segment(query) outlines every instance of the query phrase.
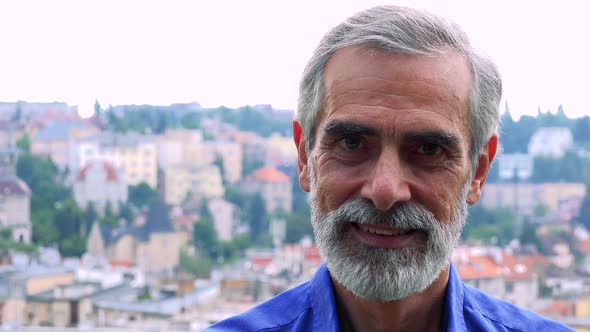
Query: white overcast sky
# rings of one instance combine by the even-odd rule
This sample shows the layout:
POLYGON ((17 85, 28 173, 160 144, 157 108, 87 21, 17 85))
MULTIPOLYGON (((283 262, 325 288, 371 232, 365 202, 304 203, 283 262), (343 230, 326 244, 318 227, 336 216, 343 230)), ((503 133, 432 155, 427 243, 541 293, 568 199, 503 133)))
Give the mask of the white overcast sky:
MULTIPOLYGON (((369 0, 359 1, 238 1, 25 1, 0 2, 0 101, 63 101, 91 109, 96 97, 102 104, 161 104, 196 101, 207 107, 223 105, 233 107, 263 103, 279 108, 295 108, 298 84, 303 67, 320 39, 327 30, 355 12, 386 2, 369 0)), ((590 93, 589 25, 586 1, 447 1, 425 0, 394 2, 423 8, 450 17, 462 25, 476 45, 495 59, 504 79, 504 98, 508 101, 513 115, 536 114, 538 108, 555 111, 560 103, 570 117, 590 114, 587 97, 590 93)))

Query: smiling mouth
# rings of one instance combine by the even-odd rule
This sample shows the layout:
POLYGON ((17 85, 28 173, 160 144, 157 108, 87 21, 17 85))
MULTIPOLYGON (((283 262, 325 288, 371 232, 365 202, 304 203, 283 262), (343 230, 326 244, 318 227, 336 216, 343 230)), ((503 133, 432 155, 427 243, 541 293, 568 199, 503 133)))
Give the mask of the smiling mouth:
POLYGON ((375 224, 362 224, 350 222, 352 233, 357 240, 371 247, 388 248, 392 249, 406 247, 411 243, 419 239, 421 231, 417 229, 407 229, 395 228, 387 225, 375 224))
POLYGON ((355 227, 363 232, 368 233, 385 236, 395 236, 406 235, 413 232, 415 232, 418 230, 412 229, 406 229, 394 228, 389 226, 383 225, 374 225, 368 224, 350 223, 355 227))

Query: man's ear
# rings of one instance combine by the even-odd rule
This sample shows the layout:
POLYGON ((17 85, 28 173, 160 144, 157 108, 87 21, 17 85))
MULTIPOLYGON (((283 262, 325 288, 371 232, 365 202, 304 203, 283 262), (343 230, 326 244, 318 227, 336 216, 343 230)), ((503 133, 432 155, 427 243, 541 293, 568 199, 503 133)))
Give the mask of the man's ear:
POLYGON ((482 192, 492 161, 496 154, 498 142, 498 135, 493 135, 490 139, 485 147, 479 157, 476 171, 472 180, 469 192, 468 191, 467 202, 472 205, 476 203, 480 199, 482 192))
POLYGON ((299 182, 302 189, 306 192, 310 192, 310 182, 308 170, 308 161, 306 147, 306 140, 303 134, 302 128, 297 120, 293 120, 293 131, 295 144, 297 149, 298 163, 298 168, 299 182))

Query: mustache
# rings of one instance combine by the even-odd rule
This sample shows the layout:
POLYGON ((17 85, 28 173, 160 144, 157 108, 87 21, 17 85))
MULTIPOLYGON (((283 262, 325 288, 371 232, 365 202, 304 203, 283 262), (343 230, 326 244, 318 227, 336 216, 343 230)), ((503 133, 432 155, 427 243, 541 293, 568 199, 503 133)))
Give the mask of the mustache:
POLYGON ((328 217, 333 223, 342 226, 347 223, 351 222, 359 224, 378 224, 387 225, 394 228, 413 230, 422 230, 427 232, 431 232, 440 227, 440 223, 436 218, 433 213, 421 205, 413 202, 402 202, 385 211, 375 208, 373 204, 366 200, 361 198, 355 198, 346 202, 334 211, 329 212, 328 217))

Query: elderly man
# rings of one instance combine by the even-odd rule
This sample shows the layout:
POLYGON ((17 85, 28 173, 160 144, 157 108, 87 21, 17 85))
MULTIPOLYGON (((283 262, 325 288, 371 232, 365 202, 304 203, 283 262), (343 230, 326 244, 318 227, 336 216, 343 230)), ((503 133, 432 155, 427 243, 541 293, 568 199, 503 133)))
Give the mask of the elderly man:
POLYGON ((299 183, 309 193, 315 237, 325 263, 309 282, 285 292, 245 313, 214 325, 211 330, 238 331, 570 331, 565 326, 489 296, 462 283, 450 260, 466 220, 467 205, 478 202, 498 144, 498 109, 501 96, 501 80, 494 64, 472 48, 465 33, 453 22, 420 10, 391 6, 381 6, 358 13, 331 30, 322 40, 305 69, 301 83, 297 119, 292 123, 298 154, 299 183))

